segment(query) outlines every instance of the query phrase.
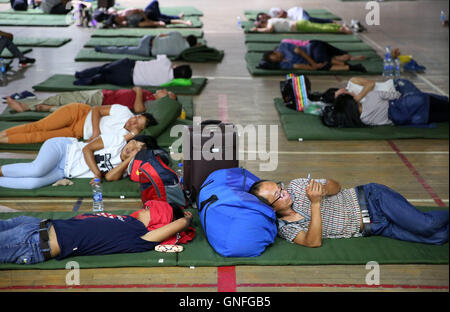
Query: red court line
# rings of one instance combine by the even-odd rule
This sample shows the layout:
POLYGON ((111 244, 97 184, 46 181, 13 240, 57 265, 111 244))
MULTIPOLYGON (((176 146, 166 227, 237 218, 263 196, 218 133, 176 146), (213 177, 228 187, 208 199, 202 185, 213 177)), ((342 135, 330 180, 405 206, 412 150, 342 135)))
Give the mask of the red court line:
POLYGON ((235 266, 226 266, 222 267, 218 267, 217 269, 218 279, 217 277, 218 285, 218 292, 236 292, 236 275, 235 266))
POLYGON ((388 140, 387 142, 391 147, 397 154, 406 166, 412 173, 416 178, 418 181, 428 193, 439 207, 446 207, 445 203, 441 200, 437 194, 426 181, 418 172, 412 164, 407 158, 392 141, 388 140))
MULTIPOLYGON (((114 289, 137 288, 177 288, 181 289, 186 288, 209 288, 218 287, 218 291, 231 292, 231 285, 229 284, 221 286, 217 284, 129 284, 107 285, 75 285, 71 286, 61 285, 41 285, 19 286, 12 286, 0 287, 0 290, 55 290, 78 289, 114 289)), ((407 289, 423 289, 436 290, 440 289, 444 290, 449 288, 448 286, 428 285, 415 285, 393 284, 368 285, 364 284, 338 284, 316 283, 244 283, 238 284, 234 283, 234 292, 236 291, 236 287, 261 287, 270 288, 293 287, 341 288, 385 288, 394 289, 398 288, 407 289)), ((236 268, 234 267, 221 267, 224 268, 236 268)))

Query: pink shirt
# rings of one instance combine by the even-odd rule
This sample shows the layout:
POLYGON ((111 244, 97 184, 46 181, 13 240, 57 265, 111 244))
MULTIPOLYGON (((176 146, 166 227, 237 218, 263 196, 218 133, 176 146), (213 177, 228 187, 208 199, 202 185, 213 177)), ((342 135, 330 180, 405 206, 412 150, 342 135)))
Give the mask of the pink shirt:
POLYGON ((284 43, 288 43, 293 44, 297 46, 306 46, 311 42, 308 40, 304 40, 288 39, 284 39, 280 42, 284 43))

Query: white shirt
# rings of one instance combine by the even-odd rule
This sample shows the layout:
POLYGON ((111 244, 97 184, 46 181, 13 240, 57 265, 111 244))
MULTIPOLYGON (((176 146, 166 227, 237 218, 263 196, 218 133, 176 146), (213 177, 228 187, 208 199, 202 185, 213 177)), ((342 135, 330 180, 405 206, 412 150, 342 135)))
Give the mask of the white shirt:
MULTIPOLYGON (((303 19, 303 8, 299 7, 292 7, 286 11, 288 20, 289 19, 299 21, 303 19)), ((269 15, 272 17, 276 17, 281 11, 283 9, 279 8, 271 8, 269 11, 269 15)))
POLYGON ((136 86, 159 86, 170 81, 174 79, 173 72, 172 64, 166 55, 157 55, 157 58, 155 60, 147 61, 136 61, 134 68, 133 77, 133 84, 136 86))
MULTIPOLYGON (((396 90, 395 88, 393 79, 390 79, 384 82, 376 82, 373 91, 382 91, 395 92, 396 90)), ((355 94, 359 94, 363 89, 363 86, 353 83, 349 81, 346 88, 349 92, 351 92, 355 94)), ((365 98, 361 99, 361 103, 363 102, 365 98)))
MULTIPOLYGON (((120 156, 122 149, 126 146, 127 142, 123 136, 111 133, 107 134, 102 134, 101 137, 105 148, 94 152, 95 160, 100 171, 105 173, 117 166, 122 162, 120 156)), ((74 142, 67 146, 66 161, 64 171, 65 176, 69 178, 93 178, 94 174, 90 169, 85 160, 82 150, 88 143, 84 142, 79 142, 73 138, 74 142)))
MULTIPOLYGON (((110 109, 110 113, 108 116, 104 116, 100 118, 99 126, 101 134, 112 133, 123 136, 129 133, 124 127, 126 123, 130 118, 134 117, 134 114, 130 111, 128 107, 118 104, 113 104, 110 109)), ((84 140, 87 140, 91 138, 93 130, 92 123, 92 109, 88 114, 84 123, 83 136, 84 140)))
POLYGON ((291 30, 292 24, 296 24, 296 21, 291 20, 286 18, 270 18, 267 23, 267 27, 273 27, 275 32, 290 32, 291 30))

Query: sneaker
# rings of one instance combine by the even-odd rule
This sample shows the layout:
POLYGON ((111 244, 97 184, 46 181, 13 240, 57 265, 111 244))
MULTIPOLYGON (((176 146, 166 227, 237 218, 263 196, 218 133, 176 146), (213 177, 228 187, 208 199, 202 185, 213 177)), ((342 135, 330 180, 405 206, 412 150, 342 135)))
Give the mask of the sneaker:
POLYGON ((36 95, 29 91, 26 90, 20 93, 20 99, 36 99, 36 95))
POLYGON ((404 71, 411 72, 424 72, 426 69, 426 67, 418 64, 415 60, 411 59, 408 63, 404 64, 403 67, 404 71))
POLYGON ((34 58, 30 58, 26 57, 25 59, 19 61, 19 64, 23 66, 28 65, 26 64, 31 64, 35 63, 35 59, 34 58))

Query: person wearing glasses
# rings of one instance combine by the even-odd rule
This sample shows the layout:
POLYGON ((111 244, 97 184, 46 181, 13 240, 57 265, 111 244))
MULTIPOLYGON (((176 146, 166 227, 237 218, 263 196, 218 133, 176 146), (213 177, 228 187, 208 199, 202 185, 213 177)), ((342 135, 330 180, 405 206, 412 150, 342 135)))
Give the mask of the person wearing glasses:
POLYGON ((257 197, 263 202, 272 207, 278 218, 278 235, 290 242, 309 247, 321 247, 323 238, 348 238, 375 235, 379 235, 401 240, 440 245, 446 243, 449 237, 449 210, 422 212, 409 203, 403 196, 386 186, 374 183, 358 186, 354 188, 342 189, 339 183, 331 179, 312 180, 299 178, 292 181, 286 189, 281 182, 277 183, 269 180, 259 180, 252 185, 249 192, 257 197))

